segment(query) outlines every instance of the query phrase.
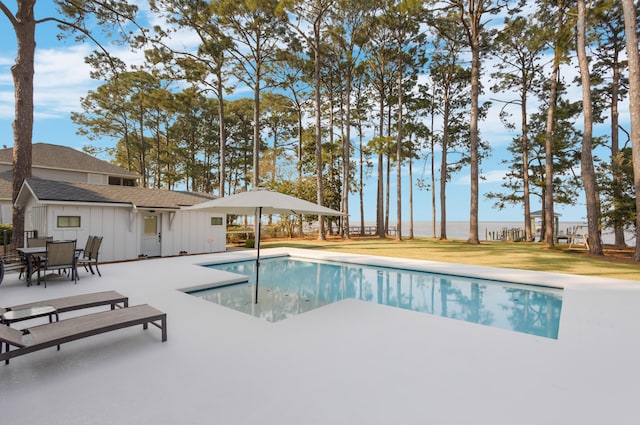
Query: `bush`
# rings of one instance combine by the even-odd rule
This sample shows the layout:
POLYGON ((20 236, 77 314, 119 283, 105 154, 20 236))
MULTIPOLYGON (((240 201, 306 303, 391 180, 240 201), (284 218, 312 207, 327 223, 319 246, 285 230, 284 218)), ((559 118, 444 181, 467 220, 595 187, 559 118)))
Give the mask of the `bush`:
POLYGON ((7 233, 6 243, 10 243, 11 241, 12 236, 13 228, 12 224, 8 224, 6 223, 4 224, 0 224, 0 244, 4 243, 5 241, 3 238, 6 231, 6 235, 7 233))

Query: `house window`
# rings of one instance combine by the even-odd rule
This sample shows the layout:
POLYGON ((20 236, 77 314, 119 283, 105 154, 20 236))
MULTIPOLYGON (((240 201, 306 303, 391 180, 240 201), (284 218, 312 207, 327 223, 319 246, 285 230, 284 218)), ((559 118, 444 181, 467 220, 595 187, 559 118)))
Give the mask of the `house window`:
POLYGON ((144 218, 144 235, 146 236, 153 235, 157 235, 158 233, 158 216, 156 215, 145 215, 144 218))
POLYGON ((211 217, 211 225, 214 226, 219 226, 223 225, 223 222, 222 217, 211 217))
POLYGON ((136 182, 135 179, 117 177, 115 176, 109 176, 108 181, 109 181, 109 185, 128 186, 136 186, 136 182))
POLYGON ((79 228, 81 225, 81 217, 79 216, 57 216, 57 227, 60 228, 79 228))

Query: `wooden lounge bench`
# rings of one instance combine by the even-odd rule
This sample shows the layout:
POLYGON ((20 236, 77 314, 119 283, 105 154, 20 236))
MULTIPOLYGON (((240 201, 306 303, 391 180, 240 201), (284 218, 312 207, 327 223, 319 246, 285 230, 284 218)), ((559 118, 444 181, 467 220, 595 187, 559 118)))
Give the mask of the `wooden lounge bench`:
POLYGON ((74 317, 56 322, 44 324, 21 330, 14 329, 7 326, 0 326, 0 361, 4 360, 8 365, 9 359, 46 348, 56 346, 60 349, 60 344, 116 330, 138 325, 143 325, 143 329, 147 329, 149 323, 161 329, 162 342, 167 341, 166 314, 148 305, 140 305, 131 307, 106 311, 74 317))
MULTIPOLYGON (((61 313, 88 308, 106 305, 110 305, 112 311, 117 307, 127 307, 129 298, 115 291, 105 291, 103 292, 91 293, 45 300, 19 305, 3 308, 0 307, 0 317, 6 312, 11 311, 26 310, 34 307, 49 306, 53 307, 57 313, 61 313)), ((23 320, 28 320, 36 316, 27 316, 9 320, 0 320, 6 324, 23 320)))

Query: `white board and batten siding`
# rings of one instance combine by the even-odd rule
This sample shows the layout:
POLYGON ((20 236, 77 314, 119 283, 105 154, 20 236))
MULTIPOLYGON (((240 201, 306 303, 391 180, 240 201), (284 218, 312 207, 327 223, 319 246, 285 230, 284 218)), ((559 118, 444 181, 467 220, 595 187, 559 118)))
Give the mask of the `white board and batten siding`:
POLYGON ((224 215, 217 214, 213 214, 209 212, 196 210, 182 210, 176 212, 174 216, 170 218, 170 214, 164 213, 162 219, 162 233, 161 246, 162 252, 172 252, 175 256, 182 252, 190 254, 198 253, 221 252, 226 250, 226 226, 222 225, 211 225, 211 217, 222 217, 222 224, 226 221, 224 215))
MULTIPOLYGON (((145 211, 115 206, 59 205, 51 204, 46 206, 38 205, 27 209, 30 213, 26 219, 26 228, 37 229, 40 236, 51 236, 56 240, 77 240, 78 248, 83 248, 89 235, 103 236, 99 260, 105 262, 137 259, 142 252, 141 244, 143 228, 143 218, 145 211), (58 216, 80 216, 80 228, 57 228, 57 220, 58 216)), ((195 254, 226 251, 226 226, 211 226, 211 213, 205 211, 177 210, 175 211, 157 211, 161 216, 162 232, 160 256, 174 256, 182 253, 195 254)))

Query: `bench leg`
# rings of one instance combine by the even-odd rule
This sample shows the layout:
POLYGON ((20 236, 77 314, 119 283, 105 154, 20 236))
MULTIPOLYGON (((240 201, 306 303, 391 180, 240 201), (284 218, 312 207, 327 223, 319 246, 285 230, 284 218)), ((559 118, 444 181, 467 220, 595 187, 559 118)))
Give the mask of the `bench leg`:
POLYGON ((167 327, 166 316, 162 318, 161 324, 162 338, 162 342, 168 341, 167 340, 167 327))

